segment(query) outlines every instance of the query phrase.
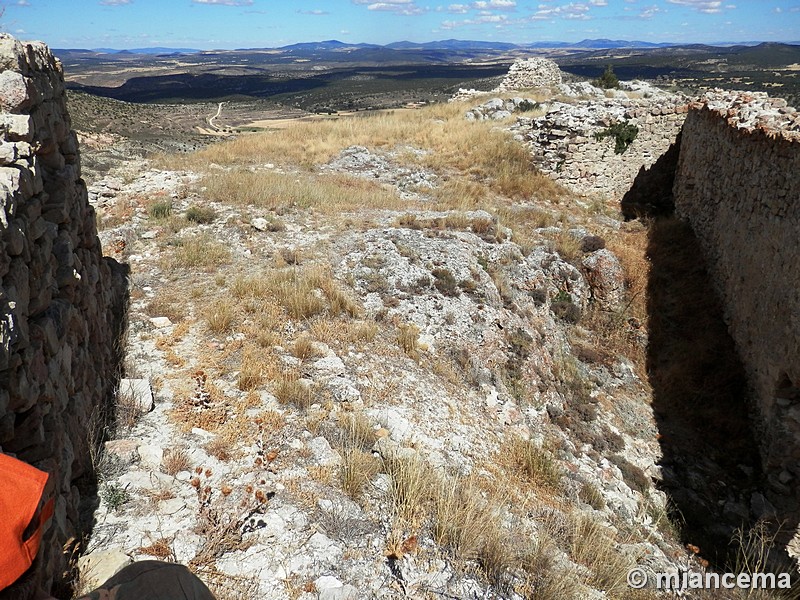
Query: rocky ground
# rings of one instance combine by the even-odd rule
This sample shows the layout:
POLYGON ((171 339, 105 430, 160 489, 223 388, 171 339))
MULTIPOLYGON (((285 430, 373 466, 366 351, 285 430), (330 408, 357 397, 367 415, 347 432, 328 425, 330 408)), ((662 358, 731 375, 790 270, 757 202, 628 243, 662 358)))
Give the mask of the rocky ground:
MULTIPOLYGON (((81 584, 88 586, 128 561, 154 557, 186 563, 224 598, 650 598, 656 594, 627 587, 626 572, 638 564, 650 574, 704 561, 680 545, 664 494, 658 490, 660 449, 644 368, 647 327, 642 295, 646 272, 644 227, 623 222, 615 209, 561 191, 506 195, 474 166, 459 170, 437 163, 434 146, 375 143, 365 147, 355 134, 326 159, 307 164, 250 157, 243 168, 221 158, 167 168, 165 159, 125 161, 89 182, 105 250, 131 265, 131 297, 126 376, 120 391, 115 427, 98 462, 101 478, 94 528, 83 558, 81 584), (443 189, 461 190, 461 204, 442 200, 443 189), (465 201, 481 185, 481 203, 465 201), (339 195, 314 195, 333 186, 339 195)), ((478 127, 495 137, 490 125, 462 119, 470 104, 456 109, 457 128, 478 127)), ((441 115, 431 114, 429 127, 440 125, 441 115)))

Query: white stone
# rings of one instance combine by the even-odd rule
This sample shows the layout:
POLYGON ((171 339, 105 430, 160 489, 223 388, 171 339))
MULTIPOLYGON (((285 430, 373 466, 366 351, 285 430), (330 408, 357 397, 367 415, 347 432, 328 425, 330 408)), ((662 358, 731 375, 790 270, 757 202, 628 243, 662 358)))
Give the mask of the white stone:
POLYGON ((87 589, 91 590, 97 588, 124 568, 133 563, 132 559, 119 548, 114 548, 109 550, 93 552, 85 555, 78 559, 78 570, 80 574, 80 581, 87 589))
POLYGON ((163 461, 164 451, 162 447, 154 444, 143 444, 138 447, 138 453, 141 459, 142 465, 152 469, 158 469, 163 461))
POLYGON ((167 317, 155 317, 150 319, 151 324, 155 327, 160 329, 168 327, 172 325, 171 320, 167 317))
POLYGON ((258 217, 251 220, 251 225, 256 229, 260 231, 267 231, 269 226, 269 222, 264 218, 258 217))
POLYGON ((153 410, 155 404, 152 389, 149 380, 145 379, 122 379, 120 382, 119 395, 128 397, 133 403, 136 408, 142 413, 147 413, 153 410))

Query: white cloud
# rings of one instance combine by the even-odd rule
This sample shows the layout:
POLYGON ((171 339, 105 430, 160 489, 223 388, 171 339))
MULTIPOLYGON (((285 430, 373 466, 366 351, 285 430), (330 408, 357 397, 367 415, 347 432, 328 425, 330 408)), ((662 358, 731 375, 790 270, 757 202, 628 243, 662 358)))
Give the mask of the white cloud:
POLYGON ((589 14, 592 6, 603 6, 592 3, 575 2, 571 2, 565 5, 550 7, 546 4, 539 4, 538 9, 531 18, 534 20, 548 20, 558 18, 569 20, 588 20, 592 18, 589 14))
MULTIPOLYGON (((108 6, 117 6, 131 4, 133 0, 102 0, 98 3, 101 5, 108 6)), ((27 0, 19 0, 18 4, 23 5, 27 5, 27 0), (25 2, 25 4, 22 3, 25 2)))
POLYGON ((236 6, 249 6, 253 5, 253 0, 192 0, 192 2, 196 4, 213 5, 236 6))
POLYGON ((328 11, 317 9, 311 10, 297 10, 296 13, 314 16, 330 15, 328 11))
POLYGON ((659 6, 655 5, 650 5, 652 6, 643 7, 637 17, 641 19, 650 19, 659 13, 664 12, 659 6))
POLYGON ((464 4, 451 4, 447 7, 447 11, 454 14, 466 14, 469 10, 469 6, 464 4))
POLYGON ((489 1, 480 0, 474 2, 471 4, 472 8, 482 10, 516 10, 516 0, 487 0, 489 1))
POLYGON ((720 13, 725 9, 735 8, 735 5, 729 5, 723 6, 722 0, 667 0, 667 2, 677 5, 687 6, 699 12, 707 14, 715 14, 720 13))
POLYGON ((379 2, 374 2, 371 0, 352 0, 354 4, 361 5, 366 5, 367 9, 373 11, 378 11, 393 12, 400 15, 418 15, 424 13, 425 9, 418 7, 413 0, 386 0, 379 2))

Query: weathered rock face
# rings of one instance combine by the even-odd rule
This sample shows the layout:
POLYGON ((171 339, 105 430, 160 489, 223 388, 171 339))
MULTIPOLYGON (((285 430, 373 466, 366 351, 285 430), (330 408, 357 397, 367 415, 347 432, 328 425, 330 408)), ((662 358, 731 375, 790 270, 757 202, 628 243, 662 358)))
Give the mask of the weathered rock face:
POLYGON ((797 517, 800 471, 800 246, 797 239, 800 228, 800 126, 796 112, 780 99, 770 99, 764 94, 715 93, 707 97, 705 102, 692 104, 684 126, 673 192, 677 212, 691 223, 706 254, 709 270, 724 305, 726 320, 749 377, 755 401, 754 412, 759 421, 763 460, 771 490, 787 498, 787 516, 797 517))
POLYGON ((497 89, 500 92, 514 90, 558 86, 562 81, 561 70, 555 62, 544 58, 535 57, 524 60, 519 60, 510 67, 509 72, 497 89))
POLYGON ((124 277, 117 262, 102 257, 94 216, 81 175, 77 140, 70 128, 61 65, 43 44, 24 44, 4 34, 0 38, 0 238, 0 430, 0 449, 51 474, 46 493, 56 498, 56 513, 43 541, 47 579, 60 583, 66 561, 60 550, 68 539, 79 534, 80 484, 91 478, 90 443, 92 422, 100 433, 108 404, 115 391, 118 368, 118 341, 124 305, 124 277))

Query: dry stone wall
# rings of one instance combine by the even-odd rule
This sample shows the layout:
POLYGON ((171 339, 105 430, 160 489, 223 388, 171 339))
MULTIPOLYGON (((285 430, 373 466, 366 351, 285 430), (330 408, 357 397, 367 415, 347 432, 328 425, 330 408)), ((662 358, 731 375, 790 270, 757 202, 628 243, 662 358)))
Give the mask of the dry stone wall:
POLYGON ((545 115, 537 118, 520 117, 514 129, 518 139, 529 144, 536 167, 575 193, 618 201, 631 187, 640 170, 649 168, 668 150, 680 131, 688 109, 688 101, 684 96, 660 94, 652 98, 607 98, 586 100, 573 103, 554 102, 548 107, 545 115), (615 137, 609 136, 597 139, 596 134, 601 134, 613 125, 628 123, 638 129, 637 136, 622 154, 615 153, 615 137))
POLYGON ((56 513, 43 540, 45 579, 60 587, 66 562, 61 546, 81 532, 79 513, 81 491, 93 478, 89 447, 91 423, 102 429, 104 409, 114 396, 119 359, 117 342, 123 322, 126 277, 117 262, 102 257, 94 216, 81 175, 77 140, 70 124, 61 65, 42 43, 24 43, 0 34, 0 266, 0 449, 51 474, 46 493, 56 499, 56 513))
POLYGON ((771 490, 784 497, 788 515, 800 516, 800 391, 800 117, 783 99, 770 99, 764 94, 741 94, 717 92, 692 105, 684 125, 673 191, 676 212, 690 222, 705 252, 710 274, 723 302, 728 325, 748 374, 754 398, 754 416, 759 421, 763 460, 771 490))

